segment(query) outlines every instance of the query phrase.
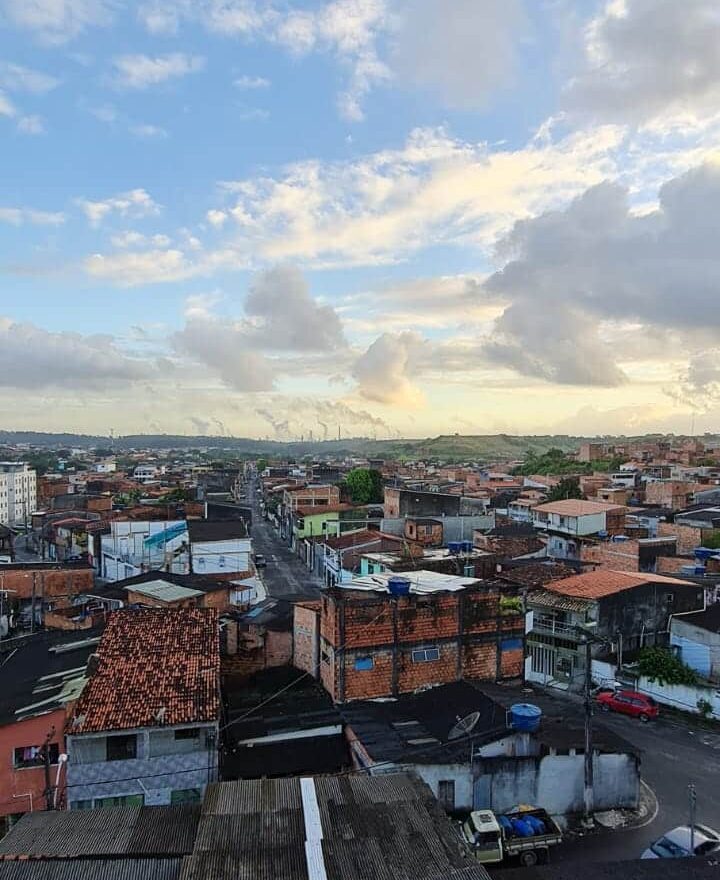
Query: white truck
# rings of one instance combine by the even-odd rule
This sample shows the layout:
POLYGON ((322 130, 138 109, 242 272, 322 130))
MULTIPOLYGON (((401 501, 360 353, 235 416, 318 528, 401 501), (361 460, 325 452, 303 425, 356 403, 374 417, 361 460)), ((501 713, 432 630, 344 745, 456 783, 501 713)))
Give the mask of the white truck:
POLYGON ((489 808, 472 812, 461 826, 462 837, 477 860, 484 864, 497 864, 508 858, 517 857, 523 866, 532 866, 538 863, 547 861, 549 847, 562 842, 562 831, 545 810, 534 808, 510 811, 497 816, 489 808))

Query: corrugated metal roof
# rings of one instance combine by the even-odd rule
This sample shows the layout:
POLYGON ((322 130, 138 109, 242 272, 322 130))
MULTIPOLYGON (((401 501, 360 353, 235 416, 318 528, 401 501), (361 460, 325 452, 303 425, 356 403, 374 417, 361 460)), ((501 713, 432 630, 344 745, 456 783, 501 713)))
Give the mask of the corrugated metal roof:
POLYGON ((204 595, 201 591, 185 587, 158 579, 151 581, 126 587, 126 590, 156 599, 167 603, 172 602, 195 598, 204 595))
POLYGON ((183 862, 179 857, 167 859, 135 859, 109 860, 105 859, 45 861, 29 860, 31 861, 0 862, 0 880, 178 880, 183 862))

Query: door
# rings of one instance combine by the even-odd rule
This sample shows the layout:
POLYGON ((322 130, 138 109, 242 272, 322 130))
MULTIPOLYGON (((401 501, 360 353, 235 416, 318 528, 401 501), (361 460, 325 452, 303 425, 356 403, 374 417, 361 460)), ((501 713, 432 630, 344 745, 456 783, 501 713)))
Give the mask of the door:
POLYGON ((438 784, 438 801, 448 813, 455 810, 455 780, 440 780, 438 784))
POLYGON ((488 774, 477 777, 475 781, 473 795, 473 810, 486 809, 492 809, 492 776, 488 774))

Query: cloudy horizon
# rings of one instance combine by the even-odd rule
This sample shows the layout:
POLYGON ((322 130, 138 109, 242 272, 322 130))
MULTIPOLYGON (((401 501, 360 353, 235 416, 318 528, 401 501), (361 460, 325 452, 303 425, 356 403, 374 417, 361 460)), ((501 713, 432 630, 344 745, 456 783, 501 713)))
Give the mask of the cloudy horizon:
POLYGON ((235 435, 278 438, 362 435, 383 437, 505 433, 586 435, 716 431, 720 422, 720 348, 715 305, 720 278, 720 17, 714 0, 452 0, 435 0, 0 0, 0 126, 7 172, 0 190, 0 426, 9 430, 235 435))

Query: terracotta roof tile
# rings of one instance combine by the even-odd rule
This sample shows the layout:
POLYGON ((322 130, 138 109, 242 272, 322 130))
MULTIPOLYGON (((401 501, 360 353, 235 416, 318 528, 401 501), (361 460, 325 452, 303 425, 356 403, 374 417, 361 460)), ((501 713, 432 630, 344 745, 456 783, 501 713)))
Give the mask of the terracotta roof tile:
POLYGON ((656 583, 680 586, 697 586, 691 582, 669 577, 653 574, 632 573, 610 570, 599 569, 556 581, 547 584, 546 589, 555 593, 589 599, 597 599, 642 585, 656 583))
POLYGON ((164 610, 118 610, 111 615, 98 649, 98 664, 75 707, 67 728, 70 734, 216 721, 219 711, 219 637, 217 612, 213 609, 186 609, 164 610))

